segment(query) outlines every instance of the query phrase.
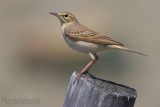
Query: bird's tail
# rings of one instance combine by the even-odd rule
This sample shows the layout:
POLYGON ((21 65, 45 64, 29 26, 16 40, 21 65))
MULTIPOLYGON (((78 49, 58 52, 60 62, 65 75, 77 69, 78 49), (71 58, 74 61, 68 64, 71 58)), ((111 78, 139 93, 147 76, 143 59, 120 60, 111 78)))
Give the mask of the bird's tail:
POLYGON ((125 50, 131 52, 141 55, 145 56, 149 56, 147 55, 142 53, 128 48, 122 46, 116 45, 109 45, 108 47, 115 49, 125 50))

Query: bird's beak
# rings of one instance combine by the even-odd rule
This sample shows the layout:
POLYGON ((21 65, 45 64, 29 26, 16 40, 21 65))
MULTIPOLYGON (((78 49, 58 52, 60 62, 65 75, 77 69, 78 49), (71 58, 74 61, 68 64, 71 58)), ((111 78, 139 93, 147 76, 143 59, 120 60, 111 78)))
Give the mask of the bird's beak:
POLYGON ((53 12, 48 13, 55 16, 58 17, 58 14, 54 12, 53 12))

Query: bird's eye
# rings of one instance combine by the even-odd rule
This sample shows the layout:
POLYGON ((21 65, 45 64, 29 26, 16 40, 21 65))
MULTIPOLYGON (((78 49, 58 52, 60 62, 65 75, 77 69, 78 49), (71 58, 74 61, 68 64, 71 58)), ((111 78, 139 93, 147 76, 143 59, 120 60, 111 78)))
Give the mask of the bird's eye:
POLYGON ((65 14, 65 17, 68 18, 68 14, 65 14))

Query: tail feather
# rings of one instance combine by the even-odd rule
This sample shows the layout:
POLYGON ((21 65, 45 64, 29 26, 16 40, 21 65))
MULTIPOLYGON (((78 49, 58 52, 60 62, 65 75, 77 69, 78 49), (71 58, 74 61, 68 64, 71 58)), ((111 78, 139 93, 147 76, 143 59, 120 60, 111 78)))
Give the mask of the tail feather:
POLYGON ((124 50, 135 53, 140 55, 147 56, 149 55, 147 55, 142 53, 128 48, 122 46, 116 45, 109 45, 108 47, 116 49, 124 50))

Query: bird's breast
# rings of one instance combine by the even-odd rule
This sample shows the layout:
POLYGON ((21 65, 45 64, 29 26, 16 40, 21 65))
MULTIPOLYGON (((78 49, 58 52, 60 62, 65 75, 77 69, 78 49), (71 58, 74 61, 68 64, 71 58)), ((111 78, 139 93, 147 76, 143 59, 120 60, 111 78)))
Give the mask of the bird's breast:
POLYGON ((65 41, 69 47, 75 50, 87 53, 91 52, 91 53, 100 51, 104 50, 106 46, 98 44, 88 42, 79 40, 75 40, 70 37, 66 35, 64 31, 67 26, 68 25, 62 25, 62 33, 65 41))

